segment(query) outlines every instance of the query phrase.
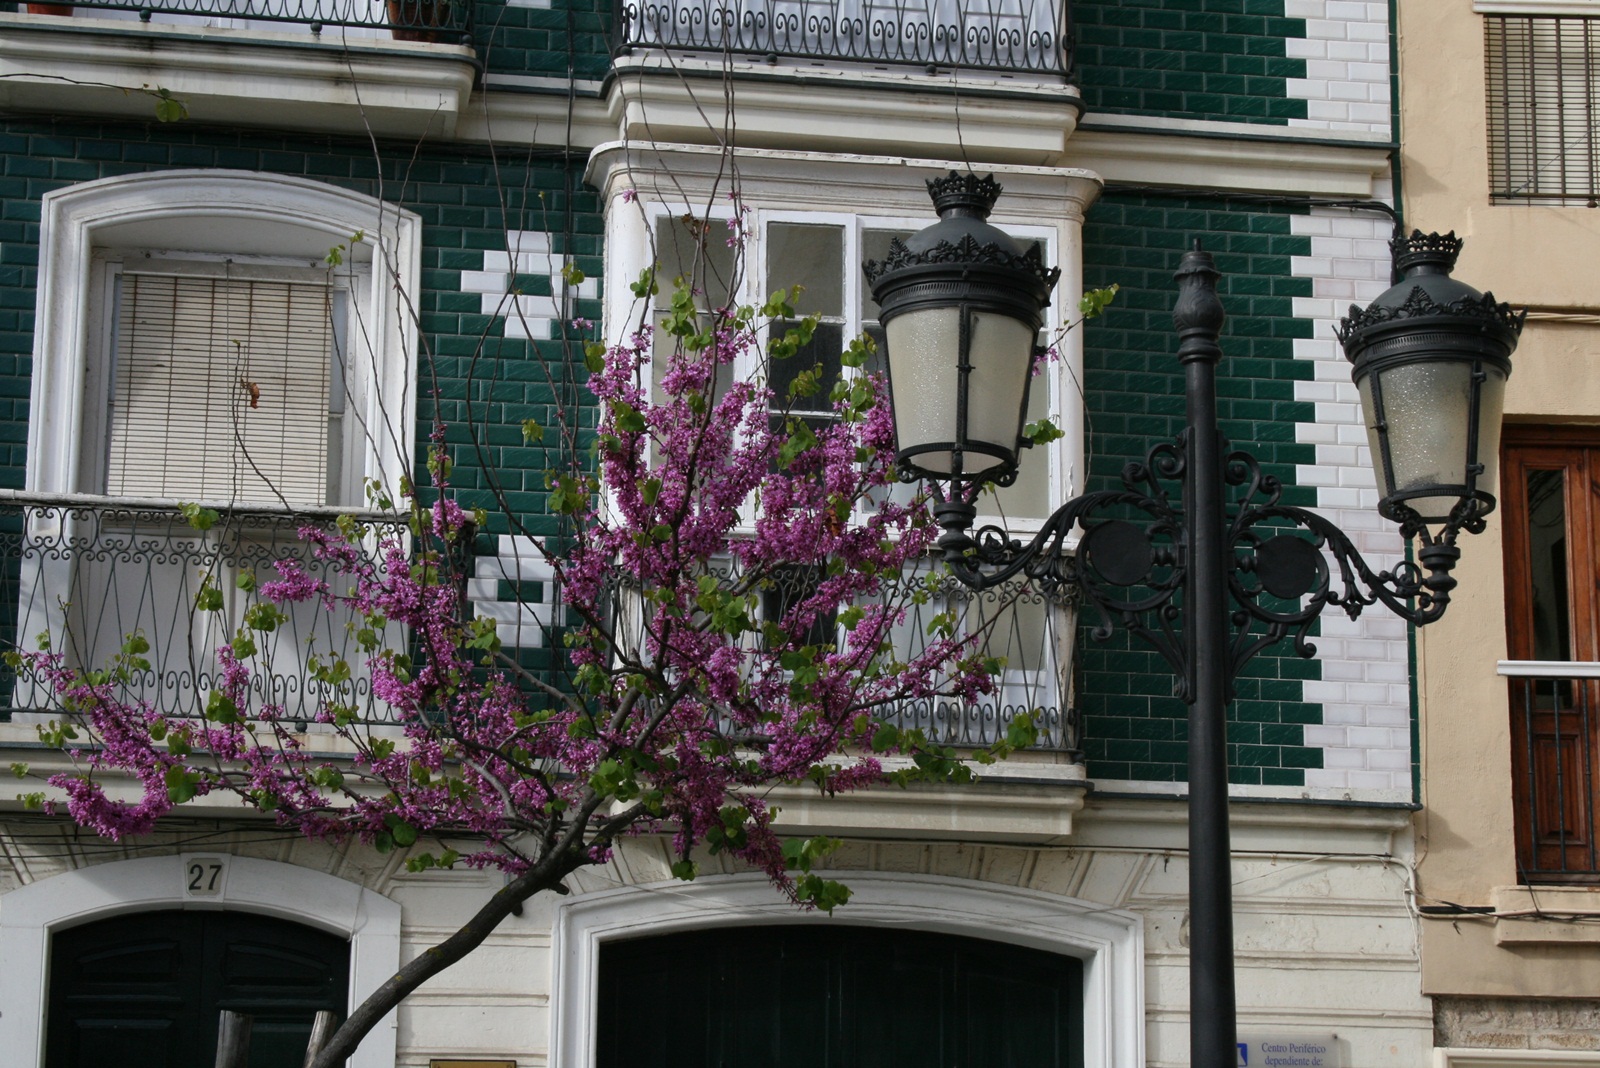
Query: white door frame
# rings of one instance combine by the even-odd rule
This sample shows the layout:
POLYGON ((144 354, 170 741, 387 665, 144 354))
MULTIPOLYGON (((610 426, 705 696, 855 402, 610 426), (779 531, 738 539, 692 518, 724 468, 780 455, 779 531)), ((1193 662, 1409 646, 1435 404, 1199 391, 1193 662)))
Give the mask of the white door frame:
MULTIPOLYGON (((274 916, 351 939, 349 1006, 355 1007, 398 969, 400 962, 400 904, 353 883, 300 866, 218 853, 163 856, 95 865, 43 879, 0 897, 0 1050, 5 1050, 10 1064, 42 1066, 48 997, 50 936, 53 931, 119 915, 159 909, 234 910, 274 916), (191 864, 202 870, 197 893, 191 864)), ((392 1011, 366 1038, 348 1063, 350 1068, 394 1068, 396 1049, 396 1016, 392 1011)))
POLYGON ((605 941, 703 928, 807 923, 895 927, 940 932, 1026 946, 1079 958, 1084 964, 1084 1063, 1087 1068, 1144 1068, 1143 922, 1137 914, 1086 901, 1000 885, 946 877, 854 871, 832 874, 850 886, 854 896, 833 915, 797 910, 760 875, 713 877, 616 889, 586 895, 561 904, 552 935, 551 1064, 566 1068, 593 1068, 595 1062, 599 948, 605 941))

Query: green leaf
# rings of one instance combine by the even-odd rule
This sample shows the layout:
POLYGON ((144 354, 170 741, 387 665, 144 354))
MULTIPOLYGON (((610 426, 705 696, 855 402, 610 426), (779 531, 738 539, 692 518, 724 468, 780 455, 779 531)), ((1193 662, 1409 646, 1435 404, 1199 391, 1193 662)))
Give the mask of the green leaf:
POLYGON ((208 696, 205 708, 205 717, 210 721, 225 725, 239 723, 241 719, 238 707, 234 701, 221 691, 213 690, 208 696))
POLYGON ((544 427, 535 419, 529 418, 522 421, 522 433, 525 443, 533 444, 541 442, 544 434, 544 427))
POLYGON ((287 620, 287 616, 276 606, 270 603, 260 602, 247 609, 244 615, 244 624, 252 629, 266 633, 272 632, 287 620))
POLYGON ((188 110, 183 101, 172 95, 170 91, 163 87, 158 87, 153 91, 157 97, 155 112, 158 122, 165 123, 177 122, 188 118, 188 110))
POLYGON ((827 913, 848 901, 852 893, 848 887, 841 883, 808 873, 797 878, 795 882, 796 899, 801 902, 810 904, 827 913))
POLYGON ((1024 426, 1023 437, 1035 445, 1041 445, 1064 437, 1064 432, 1055 426, 1051 420, 1047 418, 1028 423, 1024 426))
POLYGON ((220 515, 217 511, 192 503, 184 502, 179 504, 179 511, 193 529, 203 532, 210 530, 220 521, 220 515))
POLYGON ((196 596, 195 606, 198 611, 214 612, 219 611, 224 607, 224 600, 222 591, 211 582, 209 575, 204 581, 200 590, 196 596))
POLYGON ((194 798, 197 792, 196 785, 199 780, 199 773, 177 766, 169 766, 165 774, 165 781, 169 798, 174 804, 182 804, 194 798))
POLYGON ((22 762, 14 762, 9 765, 14 776, 20 779, 27 776, 29 769, 29 764, 22 762))
POLYGON ((1079 303, 1079 310, 1082 317, 1088 319, 1098 317, 1111 304, 1120 287, 1114 284, 1108 287, 1085 292, 1079 303))
POLYGON ((395 845, 402 847, 408 847, 417 841, 418 835, 417 829, 393 813, 385 817, 385 822, 389 829, 395 845))
POLYGON ((698 873, 698 865, 690 860, 680 860, 671 864, 671 874, 676 878, 683 881, 693 881, 698 873))

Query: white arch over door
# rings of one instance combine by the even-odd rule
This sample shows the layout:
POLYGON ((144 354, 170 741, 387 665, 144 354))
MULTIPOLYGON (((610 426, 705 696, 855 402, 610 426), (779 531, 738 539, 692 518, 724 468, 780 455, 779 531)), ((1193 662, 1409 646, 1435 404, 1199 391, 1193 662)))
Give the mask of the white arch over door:
POLYGON ((1144 1068, 1143 923, 1137 914, 1071 898, 962 879, 908 874, 849 872, 832 874, 851 887, 854 896, 833 916, 796 910, 760 874, 701 878, 689 884, 677 881, 598 892, 562 903, 552 935, 551 1064, 567 1068, 594 1068, 599 948, 604 942, 701 928, 805 923, 912 928, 1009 943, 1077 957, 1084 965, 1084 1063, 1087 1068, 1144 1068))
MULTIPOLYGON (((8 1063, 36 1068, 43 1063, 50 935, 53 931, 119 915, 168 908, 247 911, 289 920, 345 937, 351 940, 350 1006, 356 1006, 400 967, 400 905, 384 896, 345 880, 295 865, 220 854, 186 854, 102 864, 72 871, 30 884, 0 897, 0 1050, 6 1050, 8 1063), (190 896, 189 863, 221 861, 224 867, 214 891, 203 897, 190 896)), ((396 1051, 396 1018, 392 1011, 367 1037, 349 1063, 349 1068, 394 1068, 396 1051)))

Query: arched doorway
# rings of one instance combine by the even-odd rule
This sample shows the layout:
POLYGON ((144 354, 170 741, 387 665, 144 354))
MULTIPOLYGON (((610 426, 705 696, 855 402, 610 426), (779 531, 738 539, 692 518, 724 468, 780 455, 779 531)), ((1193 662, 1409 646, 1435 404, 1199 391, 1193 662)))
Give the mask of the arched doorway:
POLYGON ((213 1063, 220 1009, 252 1014, 251 1064, 255 1068, 301 1063, 315 1012, 326 1009, 342 1014, 348 1002, 350 943, 344 938, 288 921, 246 912, 171 909, 123 915, 55 932, 51 939, 46 1068, 190 1068, 213 1063))
POLYGON ((1079 959, 1022 946, 936 932, 887 928, 806 924, 798 925, 726 927, 607 942, 600 947, 597 1068, 719 1068, 752 1065, 775 1068, 927 1068, 956 1065, 966 1068, 1083 1068, 1083 965, 1079 959))

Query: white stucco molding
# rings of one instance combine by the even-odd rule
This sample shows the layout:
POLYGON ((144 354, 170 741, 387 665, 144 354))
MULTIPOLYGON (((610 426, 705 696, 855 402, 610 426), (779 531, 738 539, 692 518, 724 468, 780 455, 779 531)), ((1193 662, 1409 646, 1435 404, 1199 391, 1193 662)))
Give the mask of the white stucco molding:
POLYGON ((1600 1051, 1452 1048, 1434 1048, 1433 1068, 1558 1068, 1600 1068, 1600 1051))
POLYGON ((617 60, 615 77, 608 79, 607 110, 617 136, 647 141, 719 144, 727 138, 720 124, 725 77, 734 79, 740 145, 824 152, 900 152, 931 157, 960 155, 964 149, 974 163, 1058 164, 1080 114, 1081 104, 1076 88, 1043 81, 930 78, 921 72, 823 71, 819 68, 736 67, 724 73, 721 62, 685 61, 648 52, 617 60))
POLYGON ((91 7, 78 7, 73 18, 0 13, 0 104, 13 109, 133 117, 149 122, 155 107, 150 97, 118 88, 157 84, 183 100, 195 122, 405 137, 450 136, 471 95, 475 71, 473 49, 463 45, 393 41, 386 36, 345 35, 330 26, 320 38, 305 31, 238 29, 98 17, 91 7))
POLYGON ((550 1064, 568 1068, 593 1068, 599 949, 605 941, 703 928, 804 923, 865 926, 888 925, 1000 941, 1076 957, 1084 963, 1084 1063, 1087 1068, 1144 1068, 1143 921, 1137 914, 1093 903, 1014 887, 936 876, 852 871, 838 874, 853 890, 851 901, 834 916, 796 911, 761 875, 717 877, 603 891, 562 903, 553 930, 550 1064))
MULTIPOLYGON (((400 905, 376 892, 326 874, 297 866, 248 857, 226 856, 227 871, 214 897, 186 897, 185 867, 189 856, 172 855, 97 865, 57 875, 12 891, 0 899, 0 1050, 6 1050, 6 1063, 34 1068, 43 1064, 50 936, 53 931, 119 915, 166 908, 230 909, 267 915, 314 927, 351 940, 350 1007, 356 1006, 400 967, 400 905)), ((396 1019, 391 1012, 368 1036, 349 1062, 350 1068, 393 1068, 396 1052, 396 1019)))
POLYGON ((98 492, 100 488, 76 485, 84 442, 84 384, 88 362, 103 353, 104 341, 92 327, 91 264, 94 251, 112 242, 178 251, 314 256, 317 261, 335 244, 352 245, 357 231, 365 236, 347 255, 374 259, 376 276, 359 309, 362 327, 352 335, 370 340, 366 410, 360 413, 372 451, 363 475, 379 478, 395 493, 409 462, 414 435, 416 326, 405 295, 420 292, 421 220, 416 214, 365 195, 307 179, 262 172, 221 169, 182 169, 101 179, 48 192, 42 199, 26 486, 35 493, 98 492))
POLYGON ((1187 136, 1180 132, 1094 129, 1081 127, 1069 142, 1064 162, 1098 172, 1107 182, 1357 198, 1374 197, 1390 175, 1388 146, 1381 144, 1337 144, 1264 136, 1254 138, 1187 136))
POLYGON ((1476 14, 1517 16, 1522 17, 1600 17, 1600 3, 1595 0, 1474 0, 1473 9, 1476 14))

